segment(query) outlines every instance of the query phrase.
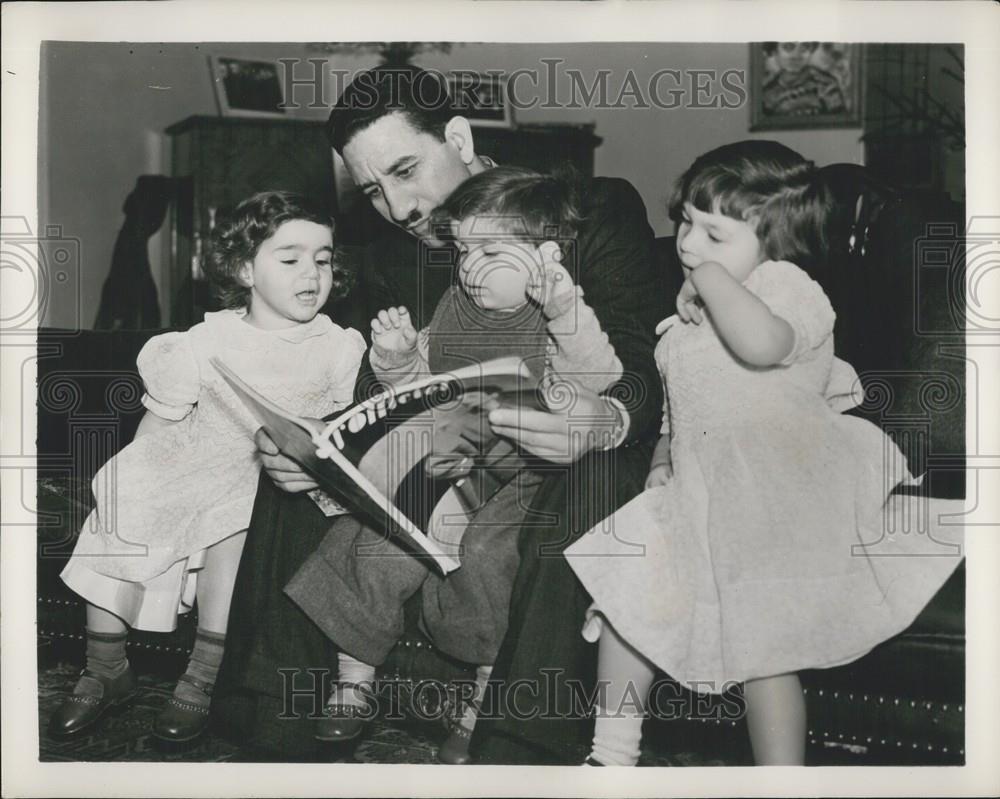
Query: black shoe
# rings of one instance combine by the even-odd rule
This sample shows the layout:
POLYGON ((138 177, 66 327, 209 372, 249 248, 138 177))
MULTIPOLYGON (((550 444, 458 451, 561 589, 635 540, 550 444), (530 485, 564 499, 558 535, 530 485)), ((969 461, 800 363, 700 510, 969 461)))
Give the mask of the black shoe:
MULTIPOLYGON (((207 728, 209 720, 209 705, 200 705, 181 700, 173 695, 167 702, 155 720, 152 729, 152 734, 160 740, 176 743, 188 742, 198 738, 207 728)), ((213 686, 183 673, 179 679, 192 685, 210 698, 213 686)))
MULTIPOLYGON (((314 731, 314 739, 326 742, 339 742, 351 740, 359 736, 363 730, 365 725, 372 717, 372 710, 366 699, 365 706, 336 702, 331 698, 323 709, 323 717, 316 721, 314 731)), ((343 682, 336 685, 341 690, 348 688, 357 689, 362 687, 353 683, 343 682)))
POLYGON ((117 677, 109 678, 87 670, 83 671, 73 693, 65 699, 49 720, 48 733, 51 737, 62 738, 76 735, 91 727, 112 708, 123 706, 134 698, 138 692, 138 685, 134 674, 129 666, 117 677))
POLYGON ((440 763, 447 765, 466 765, 471 763, 472 759, 469 749, 472 735, 472 731, 464 727, 458 722, 451 722, 447 724, 449 734, 438 750, 437 758, 440 763))

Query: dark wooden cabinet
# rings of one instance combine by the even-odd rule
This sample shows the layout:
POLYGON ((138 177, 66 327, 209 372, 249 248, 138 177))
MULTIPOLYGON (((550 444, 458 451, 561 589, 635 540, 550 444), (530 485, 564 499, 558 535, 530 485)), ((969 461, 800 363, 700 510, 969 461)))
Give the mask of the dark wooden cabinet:
MULTIPOLYGON (((266 190, 287 190, 311 195, 327 203, 332 213, 341 216, 338 239, 354 243, 368 241, 377 228, 373 210, 365 203, 342 193, 338 204, 332 153, 321 121, 192 116, 166 129, 172 144, 172 174, 176 180, 177 194, 171 216, 170 272, 171 326, 188 326, 201 320, 205 312, 219 307, 212 296, 202 266, 208 236, 219 214, 253 193, 266 190)), ((477 150, 501 163, 520 165, 544 171, 568 162, 585 175, 593 175, 594 149, 601 143, 592 125, 537 124, 510 128, 474 128, 477 150)))
POLYGON ((288 190, 315 196, 335 211, 332 156, 321 122, 297 120, 206 117, 195 116, 166 129, 172 140, 172 173, 176 180, 177 193, 172 215, 171 238, 171 325, 186 326, 200 321, 206 310, 217 309, 202 268, 205 247, 218 214, 233 207, 246 197, 263 190, 288 190))

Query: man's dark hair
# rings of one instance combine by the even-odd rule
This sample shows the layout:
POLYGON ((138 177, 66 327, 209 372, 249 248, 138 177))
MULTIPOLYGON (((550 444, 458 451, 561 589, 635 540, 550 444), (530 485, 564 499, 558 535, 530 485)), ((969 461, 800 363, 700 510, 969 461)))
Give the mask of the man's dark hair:
POLYGON ((471 177, 458 186, 432 215, 432 227, 444 238, 448 238, 447 227, 451 221, 459 222, 473 216, 482 217, 487 216, 503 219, 508 232, 517 238, 540 243, 548 239, 564 238, 572 236, 580 222, 578 176, 567 168, 559 175, 541 174, 525 168, 499 165, 471 177))
POLYGON ((455 111, 446 80, 440 72, 427 71, 411 65, 397 66, 382 65, 360 73, 345 89, 330 113, 326 129, 330 144, 341 155, 344 147, 356 133, 368 127, 381 118, 394 113, 402 113, 416 130, 429 134, 443 141, 445 127, 455 111))

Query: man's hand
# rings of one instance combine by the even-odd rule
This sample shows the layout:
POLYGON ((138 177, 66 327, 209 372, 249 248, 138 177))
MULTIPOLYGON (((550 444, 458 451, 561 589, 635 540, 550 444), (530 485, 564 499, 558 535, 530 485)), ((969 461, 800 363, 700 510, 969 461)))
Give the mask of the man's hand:
POLYGON ((577 397, 570 408, 554 412, 521 408, 493 410, 488 417, 493 433, 512 440, 529 453, 554 463, 573 463, 592 449, 601 449, 612 443, 621 415, 601 396, 586 388, 576 386, 577 397))
POLYGON ((401 306, 397 308, 393 307, 379 311, 377 317, 371 321, 372 344, 390 352, 405 353, 413 351, 417 345, 417 332, 412 323, 408 310, 401 306))
POLYGON ((541 306, 546 318, 551 319, 564 313, 571 308, 576 298, 576 288, 567 270, 561 265, 562 253, 557 243, 548 241, 539 246, 538 251, 541 261, 540 267, 532 276, 526 288, 526 294, 529 299, 541 306))
POLYGON ((690 323, 700 324, 703 317, 701 308, 699 302, 699 295, 690 277, 688 275, 677 296, 676 304, 678 315, 683 322, 690 323))
POLYGON ((258 450, 264 469, 278 488, 289 493, 296 493, 316 489, 318 485, 301 467, 298 463, 280 453, 279 449, 262 427, 255 433, 255 444, 258 450))

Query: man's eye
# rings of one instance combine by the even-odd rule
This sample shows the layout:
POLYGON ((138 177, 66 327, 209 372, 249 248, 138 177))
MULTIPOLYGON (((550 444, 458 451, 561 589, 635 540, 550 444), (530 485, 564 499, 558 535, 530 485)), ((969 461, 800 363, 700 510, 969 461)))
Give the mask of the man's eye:
POLYGON ((297 263, 297 259, 282 259, 281 263, 288 265, 293 265, 297 263))
POLYGON ((713 234, 709 233, 709 238, 712 242, 716 243, 720 243, 722 241, 718 237, 713 234))
POLYGON ((381 190, 379 186, 375 186, 368 189, 364 192, 365 196, 371 199, 373 199, 381 195, 381 190))
POLYGON ((396 171, 396 176, 401 179, 406 179, 412 176, 415 169, 415 165, 409 165, 411 166, 403 167, 396 171))
POLYGON ((332 266, 332 261, 328 259, 321 259, 316 261, 317 266, 324 268, 332 266))

